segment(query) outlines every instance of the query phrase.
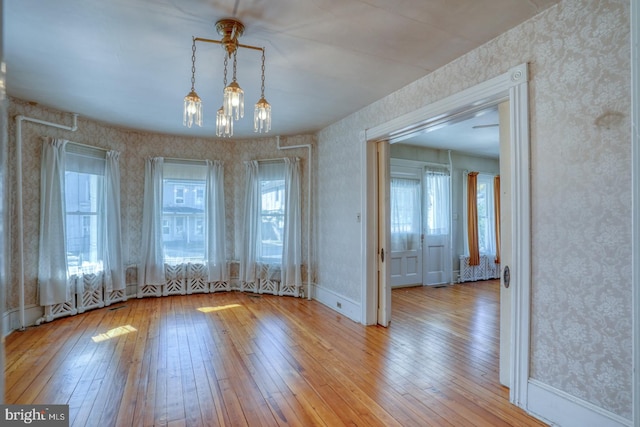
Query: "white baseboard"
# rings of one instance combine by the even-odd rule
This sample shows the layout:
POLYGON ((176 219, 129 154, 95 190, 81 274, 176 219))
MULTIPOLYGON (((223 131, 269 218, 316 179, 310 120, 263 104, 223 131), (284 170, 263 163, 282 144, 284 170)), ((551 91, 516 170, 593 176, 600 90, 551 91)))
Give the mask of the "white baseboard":
MULTIPOLYGON (((18 308, 8 311, 3 314, 3 330, 2 332, 5 337, 12 332, 20 329, 20 315, 18 308)), ((38 305, 25 306, 25 327, 36 325, 34 323, 44 315, 44 311, 42 307, 38 305)))
POLYGON ((558 427, 631 427, 633 422, 596 406, 590 403, 535 380, 529 379, 528 384, 528 412, 546 422, 558 427))
POLYGON ((314 283, 311 287, 311 297, 319 302, 354 321, 361 324, 361 305, 354 301, 325 288, 321 287, 314 283))

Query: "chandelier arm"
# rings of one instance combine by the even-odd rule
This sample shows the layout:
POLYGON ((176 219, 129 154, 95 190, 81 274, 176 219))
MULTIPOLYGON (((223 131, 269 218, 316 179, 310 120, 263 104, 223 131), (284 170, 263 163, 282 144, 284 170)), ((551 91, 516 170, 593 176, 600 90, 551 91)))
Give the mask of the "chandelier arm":
MULTIPOLYGON (((223 45, 222 41, 218 40, 204 38, 196 37, 194 40, 196 41, 209 43, 213 43, 223 45)), ((236 47, 240 47, 249 49, 262 51, 265 48, 260 47, 242 44, 238 43, 236 47)))

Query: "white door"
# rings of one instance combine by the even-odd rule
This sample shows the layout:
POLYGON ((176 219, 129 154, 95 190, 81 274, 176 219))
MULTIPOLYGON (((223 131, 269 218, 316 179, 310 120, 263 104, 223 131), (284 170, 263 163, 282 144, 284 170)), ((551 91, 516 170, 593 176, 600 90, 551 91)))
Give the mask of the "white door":
POLYGON ((512 224, 511 211, 511 185, 510 178, 511 174, 510 159, 511 144, 510 139, 510 119, 509 102, 505 101, 498 106, 499 113, 500 155, 500 255, 501 275, 500 298, 500 346, 499 375, 500 383, 507 387, 511 387, 510 371, 511 367, 511 291, 513 283, 507 288, 504 281, 504 268, 512 266, 512 254, 511 231, 512 224))
POLYGON ((418 167, 398 166, 392 158, 391 163, 390 200, 390 228, 391 248, 389 261, 391 288, 406 286, 419 285, 423 284, 422 249, 422 169, 418 167))
POLYGON ((388 326, 391 320, 391 297, 390 272, 388 258, 390 247, 390 179, 389 174, 390 168, 389 164, 390 152, 390 147, 388 141, 381 141, 377 143, 377 169, 378 225, 378 255, 377 259, 378 271, 378 300, 377 323, 383 326, 388 326))
POLYGON ((450 260, 449 247, 449 235, 426 235, 424 249, 424 264, 425 268, 424 279, 424 284, 429 285, 436 285, 450 282, 449 278, 451 269, 447 267, 447 259, 450 260))
POLYGON ((428 285, 436 285, 451 282, 451 266, 452 258, 450 250, 451 235, 450 216, 450 174, 448 170, 427 168, 424 175, 424 230, 423 263, 424 275, 423 284, 428 285))

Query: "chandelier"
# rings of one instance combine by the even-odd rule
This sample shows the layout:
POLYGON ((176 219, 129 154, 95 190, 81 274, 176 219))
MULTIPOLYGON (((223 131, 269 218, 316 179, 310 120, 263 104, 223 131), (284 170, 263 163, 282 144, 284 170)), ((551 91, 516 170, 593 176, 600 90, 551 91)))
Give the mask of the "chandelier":
POLYGON ((243 34, 245 26, 239 21, 234 19, 222 19, 216 23, 216 29, 222 40, 216 40, 193 37, 192 49, 191 90, 184 99, 183 125, 190 127, 194 124, 202 127, 202 101, 195 90, 195 80, 196 42, 203 42, 220 44, 225 51, 224 62, 223 96, 222 105, 217 111, 216 118, 216 135, 220 137, 231 137, 233 133, 233 122, 244 117, 244 92, 236 80, 237 58, 238 47, 261 51, 262 55, 261 78, 261 96, 255 105, 254 114, 254 132, 268 132, 271 128, 271 107, 264 97, 265 85, 265 47, 257 47, 238 43, 238 38, 243 34), (227 75, 228 63, 232 58, 232 82, 227 85, 227 75))

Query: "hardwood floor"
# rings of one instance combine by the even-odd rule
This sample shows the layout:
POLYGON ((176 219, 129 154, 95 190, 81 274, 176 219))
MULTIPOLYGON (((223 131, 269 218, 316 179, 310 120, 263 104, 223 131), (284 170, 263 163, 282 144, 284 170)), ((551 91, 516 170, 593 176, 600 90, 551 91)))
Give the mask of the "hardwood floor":
POLYGON ((282 426, 544 426, 508 402, 508 390, 498 384, 498 285, 493 281, 438 288, 408 288, 393 290, 393 319, 390 328, 359 325, 314 301, 237 292, 139 299, 15 332, 6 339, 6 403, 69 403, 72 426, 282 426))

